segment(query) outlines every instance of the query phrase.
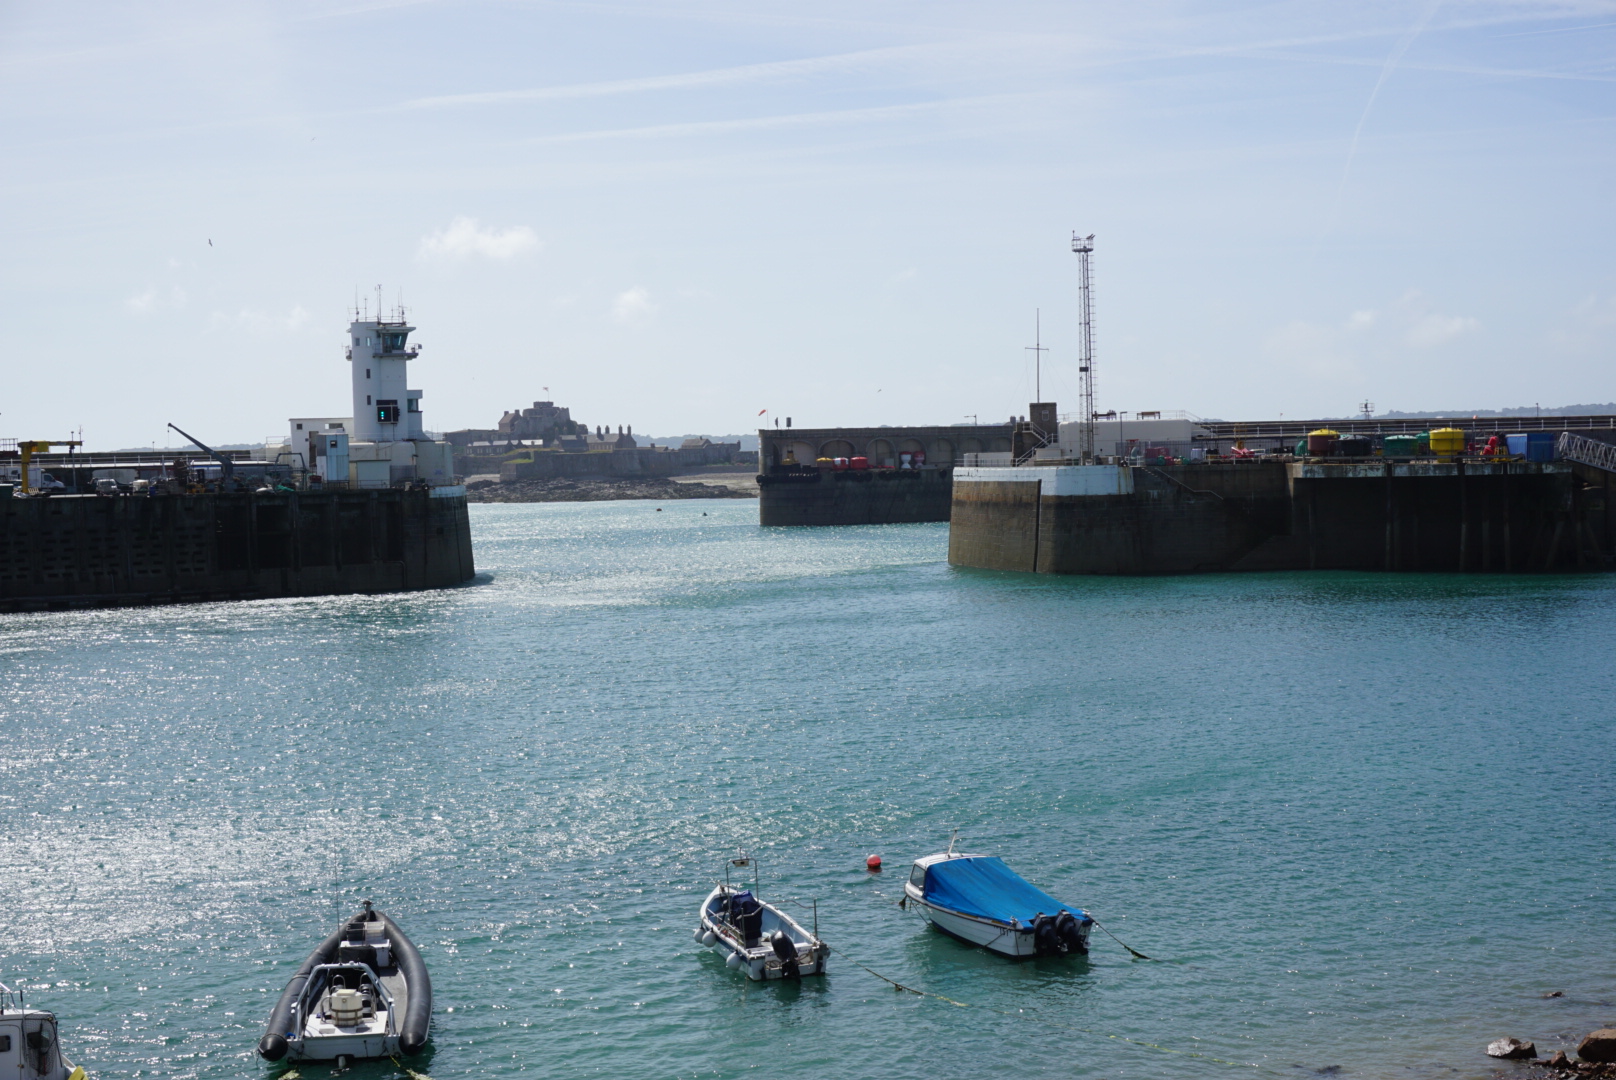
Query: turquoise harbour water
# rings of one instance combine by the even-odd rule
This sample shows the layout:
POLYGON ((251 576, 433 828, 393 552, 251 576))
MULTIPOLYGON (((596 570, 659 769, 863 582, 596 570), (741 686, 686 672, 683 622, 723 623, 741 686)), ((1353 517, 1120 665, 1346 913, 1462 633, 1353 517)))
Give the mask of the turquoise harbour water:
MULTIPOLYGON (((480 583, 448 592, 0 617, 0 882, 0 975, 61 1016, 65 1048, 97 1077, 277 1078, 252 1052, 276 994, 311 946, 364 897, 396 916, 422 949, 436 988, 433 1048, 411 1066, 434 1077, 1312 1077, 1480 1078, 1517 1072, 1480 1054, 1496 1036, 1533 1037, 1545 1054, 1616 1016, 1615 578, 1309 574, 1065 580, 950 569, 944 525, 761 531, 749 500, 472 507, 480 583), (957 826, 965 849, 995 853, 1050 892, 1083 906, 1156 963, 1135 961, 1101 934, 1090 958, 1009 962, 944 938, 895 906, 909 859, 941 849, 957 826), (726 857, 742 847, 762 858, 765 897, 818 899, 821 933, 839 950, 825 980, 751 985, 692 940, 696 909, 726 857), (899 994, 851 961, 971 1006, 899 994)), ((358 1079, 402 1076, 385 1061, 352 1068, 358 1079)))

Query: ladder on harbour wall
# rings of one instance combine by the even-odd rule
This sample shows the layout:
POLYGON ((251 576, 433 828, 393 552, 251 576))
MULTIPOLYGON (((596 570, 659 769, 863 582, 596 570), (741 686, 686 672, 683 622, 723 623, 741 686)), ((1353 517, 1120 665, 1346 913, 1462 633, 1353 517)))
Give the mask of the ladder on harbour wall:
POLYGON ((1616 473, 1616 445, 1611 444, 1566 432, 1562 432, 1558 438, 1556 448, 1558 457, 1612 473, 1616 473))
MULTIPOLYGON (((1606 473, 1604 484, 1604 533, 1608 541, 1613 532, 1611 496, 1616 480, 1616 445, 1564 431, 1556 439, 1556 456, 1606 473)), ((1612 568, 1613 557, 1600 543, 1591 523, 1584 518, 1583 514, 1574 508, 1573 512, 1578 568, 1584 563, 1583 536, 1586 531, 1597 562, 1608 569, 1612 568)))

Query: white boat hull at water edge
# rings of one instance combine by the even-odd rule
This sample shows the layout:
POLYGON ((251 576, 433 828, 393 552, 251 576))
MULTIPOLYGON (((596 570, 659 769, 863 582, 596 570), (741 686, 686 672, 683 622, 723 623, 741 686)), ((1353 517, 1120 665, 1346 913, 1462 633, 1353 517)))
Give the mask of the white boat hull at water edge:
POLYGON ((757 900, 750 891, 719 884, 702 904, 700 925, 695 929, 695 937, 700 943, 725 955, 727 968, 743 970, 749 978, 758 981, 789 979, 824 974, 829 952, 828 946, 777 908, 757 900))
POLYGON ((57 1021, 53 1012, 27 1007, 22 993, 0 983, 0 1080, 85 1080, 85 1069, 76 1066, 63 1055, 59 1046, 57 1021))
POLYGON ((1093 920, 1084 910, 1063 904, 1016 875, 995 856, 942 853, 917 860, 905 885, 905 903, 934 927, 962 941, 1013 959, 1087 953, 1093 920))

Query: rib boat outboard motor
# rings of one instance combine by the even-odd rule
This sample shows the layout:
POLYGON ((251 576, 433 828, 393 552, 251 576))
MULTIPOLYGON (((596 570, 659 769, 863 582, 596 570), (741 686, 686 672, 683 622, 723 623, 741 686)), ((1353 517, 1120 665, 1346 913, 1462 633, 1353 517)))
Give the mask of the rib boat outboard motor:
POLYGON ((1059 955, 1063 950, 1057 917, 1039 913, 1032 922, 1035 946, 1038 955, 1059 955))
POLYGON ((784 931, 776 931, 770 938, 771 949, 781 962, 782 974, 784 978, 801 978, 797 946, 784 931))
POLYGON ((1070 911, 1063 910, 1056 916, 1055 925, 1057 935, 1066 951, 1070 953, 1087 953, 1087 944, 1078 920, 1070 911))

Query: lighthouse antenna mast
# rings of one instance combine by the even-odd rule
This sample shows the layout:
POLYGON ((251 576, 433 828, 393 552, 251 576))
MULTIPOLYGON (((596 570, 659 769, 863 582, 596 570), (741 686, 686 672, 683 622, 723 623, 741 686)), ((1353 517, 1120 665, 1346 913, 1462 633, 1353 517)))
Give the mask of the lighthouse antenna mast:
POLYGON ((1094 366, 1092 333, 1091 262, 1094 234, 1083 237, 1073 233, 1072 249, 1079 257, 1080 274, 1079 291, 1080 313, 1079 369, 1081 384, 1081 411, 1079 419, 1079 459, 1086 464, 1094 464, 1096 444, 1094 395, 1094 366))

